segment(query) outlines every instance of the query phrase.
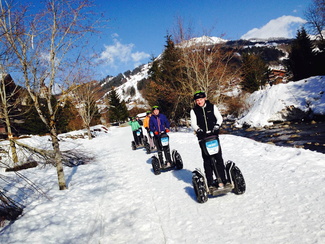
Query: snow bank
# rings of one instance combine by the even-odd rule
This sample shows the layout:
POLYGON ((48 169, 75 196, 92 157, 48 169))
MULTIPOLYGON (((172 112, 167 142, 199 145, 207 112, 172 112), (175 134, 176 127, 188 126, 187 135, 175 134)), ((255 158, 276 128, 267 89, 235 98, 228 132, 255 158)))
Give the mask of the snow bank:
POLYGON ((280 84, 268 87, 264 90, 257 91, 250 95, 247 101, 250 107, 246 115, 235 123, 239 127, 246 123, 254 127, 262 127, 273 123, 270 121, 280 120, 283 118, 283 114, 287 108, 297 108, 305 112, 309 111, 315 114, 325 115, 325 76, 317 76, 295 82, 290 82, 286 84, 280 84))

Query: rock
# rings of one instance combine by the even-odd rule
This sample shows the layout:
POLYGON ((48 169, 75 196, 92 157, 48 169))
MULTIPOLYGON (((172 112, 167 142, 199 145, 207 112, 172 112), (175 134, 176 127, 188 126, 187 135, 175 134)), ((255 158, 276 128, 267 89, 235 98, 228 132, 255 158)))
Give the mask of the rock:
POLYGON ((293 105, 289 105, 291 106, 287 106, 282 110, 277 113, 267 121, 270 122, 277 122, 292 121, 301 120, 307 117, 308 117, 309 113, 301 110, 302 109, 297 108, 293 105))
POLYGON ((297 138, 302 136, 295 134, 293 135, 291 135, 290 138, 297 138))
POLYGON ((304 145, 294 145, 295 148, 304 148, 304 145))
POLYGON ((249 131, 254 131, 255 130, 252 126, 251 128, 248 128, 244 131, 251 132, 249 131))

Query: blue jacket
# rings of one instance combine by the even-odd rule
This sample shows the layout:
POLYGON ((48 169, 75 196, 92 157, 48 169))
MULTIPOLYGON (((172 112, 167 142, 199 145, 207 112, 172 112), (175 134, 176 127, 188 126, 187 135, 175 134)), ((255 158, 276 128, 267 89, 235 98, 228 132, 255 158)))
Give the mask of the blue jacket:
POLYGON ((170 124, 167 118, 164 114, 158 114, 158 116, 152 114, 152 116, 150 118, 149 125, 150 131, 154 131, 152 132, 158 131, 159 133, 163 131, 168 128, 168 129, 170 128, 170 124))

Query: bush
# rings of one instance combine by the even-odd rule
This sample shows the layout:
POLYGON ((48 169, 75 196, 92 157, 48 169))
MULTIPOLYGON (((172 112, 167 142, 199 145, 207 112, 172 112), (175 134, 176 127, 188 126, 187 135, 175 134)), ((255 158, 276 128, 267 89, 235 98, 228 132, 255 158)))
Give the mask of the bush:
POLYGON ((21 216, 21 214, 23 210, 23 206, 15 202, 10 198, 5 195, 1 190, 0 193, 0 227, 4 226, 5 221, 13 221, 17 219, 20 214, 21 216))

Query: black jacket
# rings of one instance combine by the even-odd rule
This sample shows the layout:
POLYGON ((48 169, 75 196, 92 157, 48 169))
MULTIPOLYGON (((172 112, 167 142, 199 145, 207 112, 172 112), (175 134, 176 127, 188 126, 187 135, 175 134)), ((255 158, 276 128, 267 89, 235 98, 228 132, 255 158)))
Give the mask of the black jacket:
POLYGON ((197 105, 196 104, 193 110, 195 113, 197 120, 197 124, 204 132, 211 131, 212 131, 213 127, 217 124, 217 119, 214 114, 214 105, 212 104, 207 100, 206 102, 206 106, 204 108, 197 105))

